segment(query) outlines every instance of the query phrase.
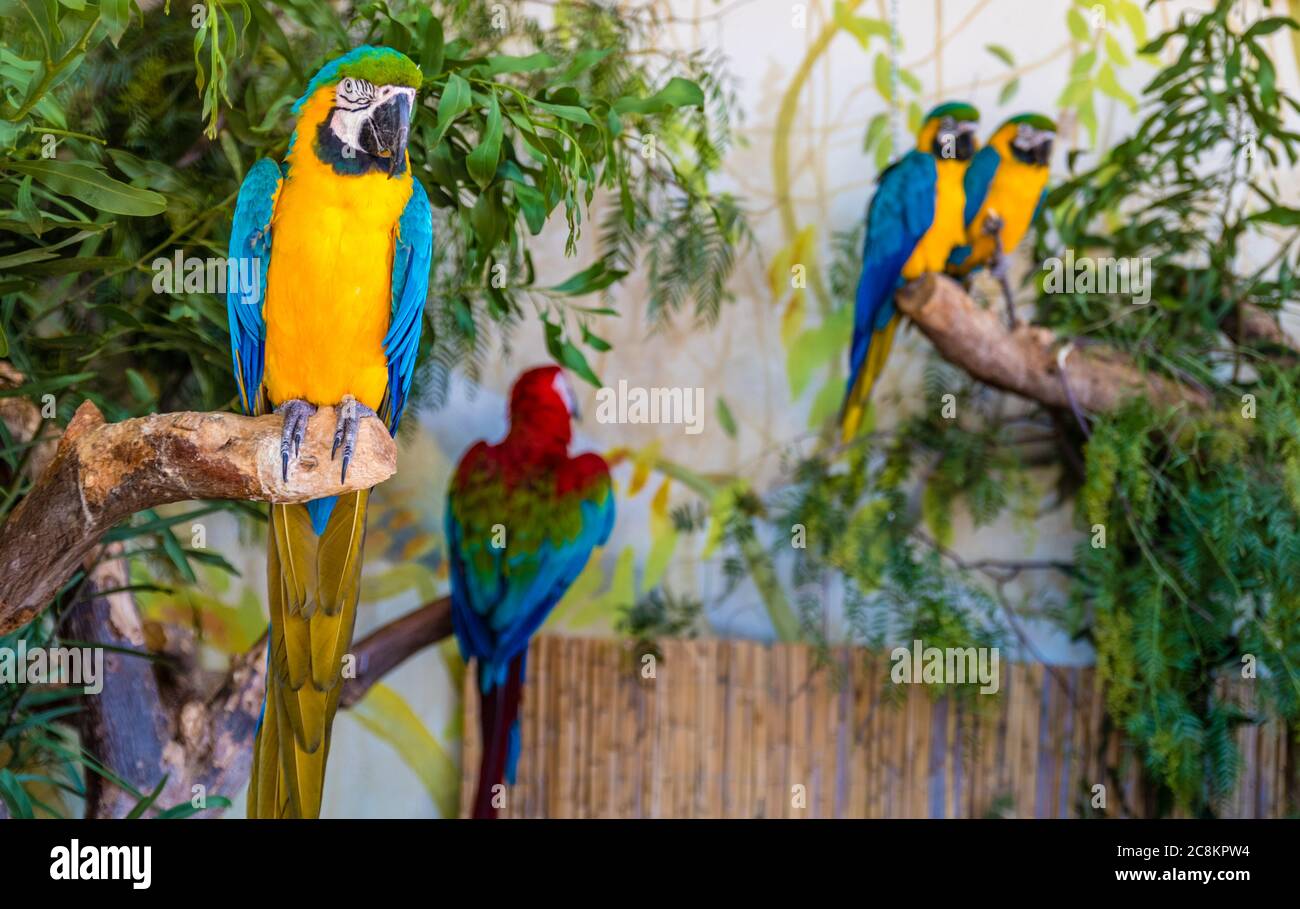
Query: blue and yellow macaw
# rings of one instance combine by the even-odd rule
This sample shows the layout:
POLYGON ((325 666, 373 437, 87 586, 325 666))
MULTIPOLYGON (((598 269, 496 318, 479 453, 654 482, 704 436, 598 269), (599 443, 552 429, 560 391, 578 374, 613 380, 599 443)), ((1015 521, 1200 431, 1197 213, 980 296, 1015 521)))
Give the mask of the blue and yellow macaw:
POLYGON ((1040 114, 1024 113, 1010 118, 993 133, 987 145, 975 155, 965 175, 965 221, 967 228, 967 241, 954 250, 948 264, 948 273, 965 279, 985 265, 1001 284, 1006 301, 1010 325, 1014 328, 1016 321, 1007 273, 1007 256, 1021 241, 1041 209, 1045 197, 1056 126, 1052 120, 1040 114))
MULTIPOLYGON (((422 73, 409 58, 389 48, 362 46, 322 67, 293 108, 298 120, 283 165, 263 158, 250 169, 239 192, 230 241, 230 256, 255 260, 260 280, 254 288, 237 287, 226 295, 232 354, 241 406, 249 414, 282 414, 281 463, 286 480, 311 415, 325 404, 338 409, 332 458, 341 454, 341 475, 345 480, 361 418, 377 415, 394 435, 410 392, 427 289, 432 248, 432 220, 426 193, 411 172, 406 141, 422 73)), ((268 534, 269 641, 267 693, 256 740, 248 801, 249 817, 318 817, 332 722, 341 695, 343 659, 351 640, 359 595, 367 490, 301 504, 271 504, 268 534)))
POLYGON ((513 784, 521 743, 518 714, 529 640, 583 569, 595 548, 605 543, 614 525, 615 509, 610 473, 604 460, 593 452, 570 457, 571 419, 577 415, 576 397, 562 370, 551 365, 527 371, 517 381, 511 393, 509 433, 499 444, 476 443, 461 460, 448 492, 445 524, 449 551, 453 626, 464 658, 478 661, 482 757, 473 817, 495 818, 499 805, 496 789, 504 781, 513 784))
POLYGON ((894 301, 895 291, 903 284, 929 272, 942 272, 953 248, 965 240, 963 176, 975 151, 979 112, 969 104, 951 101, 935 108, 925 117, 917 137, 917 147, 882 172, 869 208, 862 270, 856 294, 854 330, 846 395, 840 416, 844 441, 854 438, 861 425, 872 389, 890 349, 898 322, 894 301))

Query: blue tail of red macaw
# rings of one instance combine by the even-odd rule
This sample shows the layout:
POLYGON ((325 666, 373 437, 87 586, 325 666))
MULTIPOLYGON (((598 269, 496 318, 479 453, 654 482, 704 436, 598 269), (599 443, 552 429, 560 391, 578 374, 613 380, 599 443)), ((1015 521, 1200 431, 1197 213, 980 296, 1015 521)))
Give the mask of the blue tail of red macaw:
POLYGON ((498 812, 494 789, 506 782, 513 785, 521 746, 519 713, 525 670, 526 652, 515 657, 510 663, 505 682, 501 684, 492 684, 490 690, 483 691, 480 700, 480 719, 482 754, 477 790, 472 817, 479 819, 495 819, 498 812))

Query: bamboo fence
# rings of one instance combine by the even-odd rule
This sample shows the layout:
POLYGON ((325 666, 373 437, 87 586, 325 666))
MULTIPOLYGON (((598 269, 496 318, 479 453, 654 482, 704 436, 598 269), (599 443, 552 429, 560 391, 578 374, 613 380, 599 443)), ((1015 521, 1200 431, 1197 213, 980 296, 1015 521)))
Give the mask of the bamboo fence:
MULTIPOLYGON (((936 696, 934 686, 892 684, 887 654, 847 646, 819 652, 810 646, 715 639, 661 641, 652 665, 626 641, 543 635, 530 648, 522 716, 522 747, 516 784, 507 791, 502 818, 902 818, 1135 816, 1151 813, 1136 754, 1106 723, 1102 690, 1093 668, 1002 663, 999 693, 936 696), (1105 787, 1105 808, 1094 807, 1098 784, 1105 787)), ((1229 817, 1284 817, 1288 794, 1297 790, 1284 730, 1269 722, 1238 729, 1243 764, 1238 787, 1218 812, 1229 817)), ((480 753, 476 672, 466 673, 461 814, 471 806, 480 753)), ((1244 682, 1222 687, 1249 710, 1254 692, 1244 682)))

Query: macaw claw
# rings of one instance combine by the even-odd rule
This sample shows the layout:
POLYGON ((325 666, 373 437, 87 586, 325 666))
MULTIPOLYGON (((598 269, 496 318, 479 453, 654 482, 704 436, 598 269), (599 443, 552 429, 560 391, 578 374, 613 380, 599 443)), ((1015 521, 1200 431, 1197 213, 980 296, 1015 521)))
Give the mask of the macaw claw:
POLYGON ((1018 324, 1015 310, 1014 299, 1009 280, 1009 262, 1001 243, 1001 231, 1004 223, 1002 218, 994 212, 988 212, 982 224, 983 233, 993 238, 994 250, 989 262, 989 271, 1001 285, 1006 305, 1006 314, 1009 330, 1014 331, 1018 324))
POLYGON ((280 449, 282 465, 282 480, 287 481, 291 451, 293 459, 297 460, 309 417, 316 412, 317 407, 301 399, 291 399, 276 407, 273 412, 283 416, 283 425, 280 449))
POLYGON ((985 234, 996 237, 1000 240, 1000 234, 1004 222, 1000 215, 993 212, 988 212, 982 224, 982 229, 985 234))
POLYGON ((357 436, 361 417, 377 415, 372 409, 358 401, 352 395, 345 395, 338 407, 338 415, 331 453, 331 461, 342 447, 341 482, 345 482, 348 466, 355 451, 357 436))

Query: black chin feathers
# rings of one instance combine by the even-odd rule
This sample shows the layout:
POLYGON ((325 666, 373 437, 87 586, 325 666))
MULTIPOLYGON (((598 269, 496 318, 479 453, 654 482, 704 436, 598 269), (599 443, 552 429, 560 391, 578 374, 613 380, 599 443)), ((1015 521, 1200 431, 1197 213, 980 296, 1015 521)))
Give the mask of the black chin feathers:
MULTIPOLYGON (((401 155, 395 166, 391 155, 383 156, 346 145, 329 126, 335 112, 332 108, 330 113, 318 127, 314 145, 315 153, 320 160, 330 165, 336 173, 353 176, 374 173, 396 176, 405 172, 406 166, 405 154, 401 155)), ((374 129, 368 120, 365 129, 374 129)))

